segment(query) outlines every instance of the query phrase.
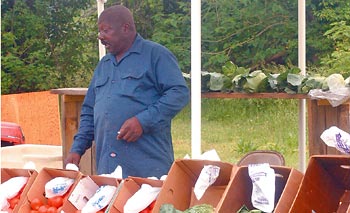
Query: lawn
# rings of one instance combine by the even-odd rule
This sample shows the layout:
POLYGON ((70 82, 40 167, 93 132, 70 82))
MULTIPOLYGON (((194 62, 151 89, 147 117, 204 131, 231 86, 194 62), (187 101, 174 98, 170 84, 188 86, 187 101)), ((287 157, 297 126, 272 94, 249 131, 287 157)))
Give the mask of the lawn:
MULTIPOLYGON (((299 163, 298 158, 298 136, 299 132, 298 127, 298 105, 299 101, 294 99, 202 99, 201 120, 201 148, 202 152, 215 149, 223 162, 235 163, 246 153, 253 150, 275 150, 281 153, 285 158, 287 166, 298 168, 299 163)), ((175 155, 175 158, 182 158, 187 154, 191 155, 191 110, 189 105, 177 115, 173 121, 173 127, 172 131, 175 155)))

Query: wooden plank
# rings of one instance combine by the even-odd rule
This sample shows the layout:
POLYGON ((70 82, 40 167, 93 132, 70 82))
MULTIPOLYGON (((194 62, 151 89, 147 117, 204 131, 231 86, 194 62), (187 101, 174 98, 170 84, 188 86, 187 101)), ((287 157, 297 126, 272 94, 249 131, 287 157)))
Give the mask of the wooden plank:
MULTIPOLYGON (((325 99, 317 99, 317 104, 320 105, 331 105, 329 101, 325 99)), ((350 100, 347 101, 342 104, 343 105, 349 105, 350 104, 350 100)))
POLYGON ((310 156, 320 154, 324 154, 327 152, 325 143, 320 139, 320 136, 324 130, 326 125, 325 120, 325 108, 322 106, 318 106, 316 100, 311 100, 307 103, 309 103, 308 108, 308 124, 309 138, 308 136, 309 142, 309 154, 310 156))
MULTIPOLYGON (((323 131, 331 127, 332 126, 338 126, 338 117, 340 113, 338 113, 338 111, 339 107, 333 107, 330 105, 328 105, 322 106, 326 109, 325 113, 326 125, 324 130, 323 131)), ((340 152, 336 150, 336 149, 332 147, 326 146, 326 153, 329 154, 340 154, 340 152)))
POLYGON ((206 93, 203 93, 201 94, 202 98, 242 98, 260 98, 279 99, 309 99, 310 97, 306 94, 298 94, 278 93, 237 93, 231 92, 233 93, 215 92, 210 92, 206 93))
POLYGON ((60 88, 58 89, 52 89, 49 91, 53 94, 66 95, 81 95, 85 96, 87 91, 87 88, 60 88))
POLYGON ((338 120, 338 128, 342 129, 342 130, 347 132, 350 133, 350 105, 340 105, 339 108, 339 112, 340 112, 338 120))
MULTIPOLYGON (((78 130, 80 123, 80 116, 82 104, 84 96, 78 95, 62 95, 62 110, 61 108, 62 114, 62 134, 63 154, 64 160, 68 154, 73 143, 74 137, 78 130)), ((85 174, 90 175, 94 174, 93 164, 94 165, 92 154, 92 148, 87 150, 83 156, 82 156, 79 168, 80 171, 85 174)))
POLYGON ((66 102, 83 102, 85 97, 86 96, 80 95, 63 95, 63 101, 66 102))

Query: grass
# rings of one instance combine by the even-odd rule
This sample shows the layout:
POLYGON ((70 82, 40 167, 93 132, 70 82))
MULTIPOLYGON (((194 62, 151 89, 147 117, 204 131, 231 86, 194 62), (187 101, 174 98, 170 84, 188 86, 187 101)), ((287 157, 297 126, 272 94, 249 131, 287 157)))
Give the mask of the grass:
MULTIPOLYGON (((235 163, 245 154, 250 151, 257 150, 275 150, 281 153, 285 158, 287 166, 298 168, 299 163, 298 146, 298 136, 299 132, 298 127, 298 100, 292 99, 202 99, 201 118, 201 151, 204 152, 212 149, 216 150, 222 161, 226 162, 235 163)), ((191 112, 190 105, 189 105, 174 118, 172 130, 175 156, 176 159, 182 158, 187 154, 191 155, 191 112)))

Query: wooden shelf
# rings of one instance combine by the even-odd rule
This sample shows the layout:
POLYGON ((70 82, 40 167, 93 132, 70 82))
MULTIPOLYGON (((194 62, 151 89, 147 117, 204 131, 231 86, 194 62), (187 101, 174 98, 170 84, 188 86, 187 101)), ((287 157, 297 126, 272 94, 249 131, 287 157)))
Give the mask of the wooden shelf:
POLYGON ((264 99, 268 98, 273 99, 310 99, 310 96, 306 94, 298 94, 278 93, 239 93, 231 92, 233 93, 215 92, 205 92, 207 93, 202 93, 202 98, 234 98, 238 99, 247 98, 260 98, 264 99))
POLYGON ((58 89, 52 89, 49 91, 53 94, 66 95, 84 95, 85 97, 87 90, 87 88, 60 88, 58 89))

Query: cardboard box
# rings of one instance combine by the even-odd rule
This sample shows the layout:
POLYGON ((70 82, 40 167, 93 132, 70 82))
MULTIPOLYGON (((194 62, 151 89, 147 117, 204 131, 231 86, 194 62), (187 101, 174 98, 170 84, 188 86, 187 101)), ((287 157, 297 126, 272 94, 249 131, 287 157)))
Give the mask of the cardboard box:
POLYGON ((315 155, 311 157, 299 190, 290 212, 313 212, 311 211, 320 212, 349 212, 350 194, 350 155, 315 155))
MULTIPOLYGON (((227 190, 224 195, 224 198, 220 202, 217 209, 218 212, 222 213, 229 212, 227 213, 237 212, 244 205, 250 210, 255 209, 252 204, 251 200, 252 190, 252 182, 248 172, 248 166, 242 166, 244 167, 239 167, 234 177, 230 182, 227 190)), ((270 167, 274 169, 276 177, 275 182, 275 205, 274 212, 282 212, 280 213, 288 212, 292 204, 302 180, 303 174, 297 170, 287 167, 278 166, 274 166, 270 165, 270 167)))
POLYGON ((115 178, 96 175, 87 176, 85 175, 81 177, 79 181, 75 186, 70 195, 67 202, 64 204, 62 209, 63 211, 68 213, 72 212, 76 212, 78 210, 76 206, 76 205, 78 205, 71 202, 73 199, 75 203, 79 202, 79 200, 84 199, 87 203, 87 200, 93 196, 98 188, 103 185, 109 185, 114 186, 118 188, 120 180, 115 178), (82 187, 86 187, 83 190, 80 186, 81 181, 85 181, 83 180, 87 180, 86 184, 88 181, 92 181, 92 183, 82 187))
POLYGON ((124 206, 129 198, 133 196, 141 187, 142 184, 148 184, 152 186, 153 187, 162 187, 163 185, 163 181, 161 180, 150 179, 146 178, 134 177, 128 177, 122 181, 113 201, 113 205, 111 205, 107 208, 106 213, 120 213, 124 212, 124 206))
POLYGON ((24 188, 20 197, 19 203, 17 205, 14 209, 14 212, 18 212, 19 209, 22 204, 25 200, 26 199, 26 195, 31 187, 34 181, 38 174, 38 172, 34 170, 23 169, 7 168, 1 168, 1 183, 5 183, 4 182, 9 180, 14 177, 28 177, 28 179, 27 183, 24 188))
POLYGON ((24 201, 21 205, 19 209, 19 212, 30 212, 31 208, 30 206, 30 202, 35 198, 39 198, 44 204, 47 203, 47 199, 45 196, 45 184, 54 178, 59 177, 64 177, 71 178, 75 180, 73 184, 67 194, 68 196, 72 191, 72 190, 77 183, 81 177, 83 175, 78 171, 68 170, 49 168, 44 167, 41 171, 40 171, 32 184, 32 185, 24 199, 24 201))
POLYGON ((237 167, 235 165, 218 161, 217 161, 186 159, 181 159, 174 162, 159 194, 153 212, 158 212, 163 204, 173 204, 176 209, 183 211, 193 206, 206 203, 211 205, 215 208, 221 199, 237 167), (214 165, 220 167, 220 172, 217 179, 205 192, 202 198, 199 201, 194 194, 194 187, 202 170, 205 165, 214 165))

